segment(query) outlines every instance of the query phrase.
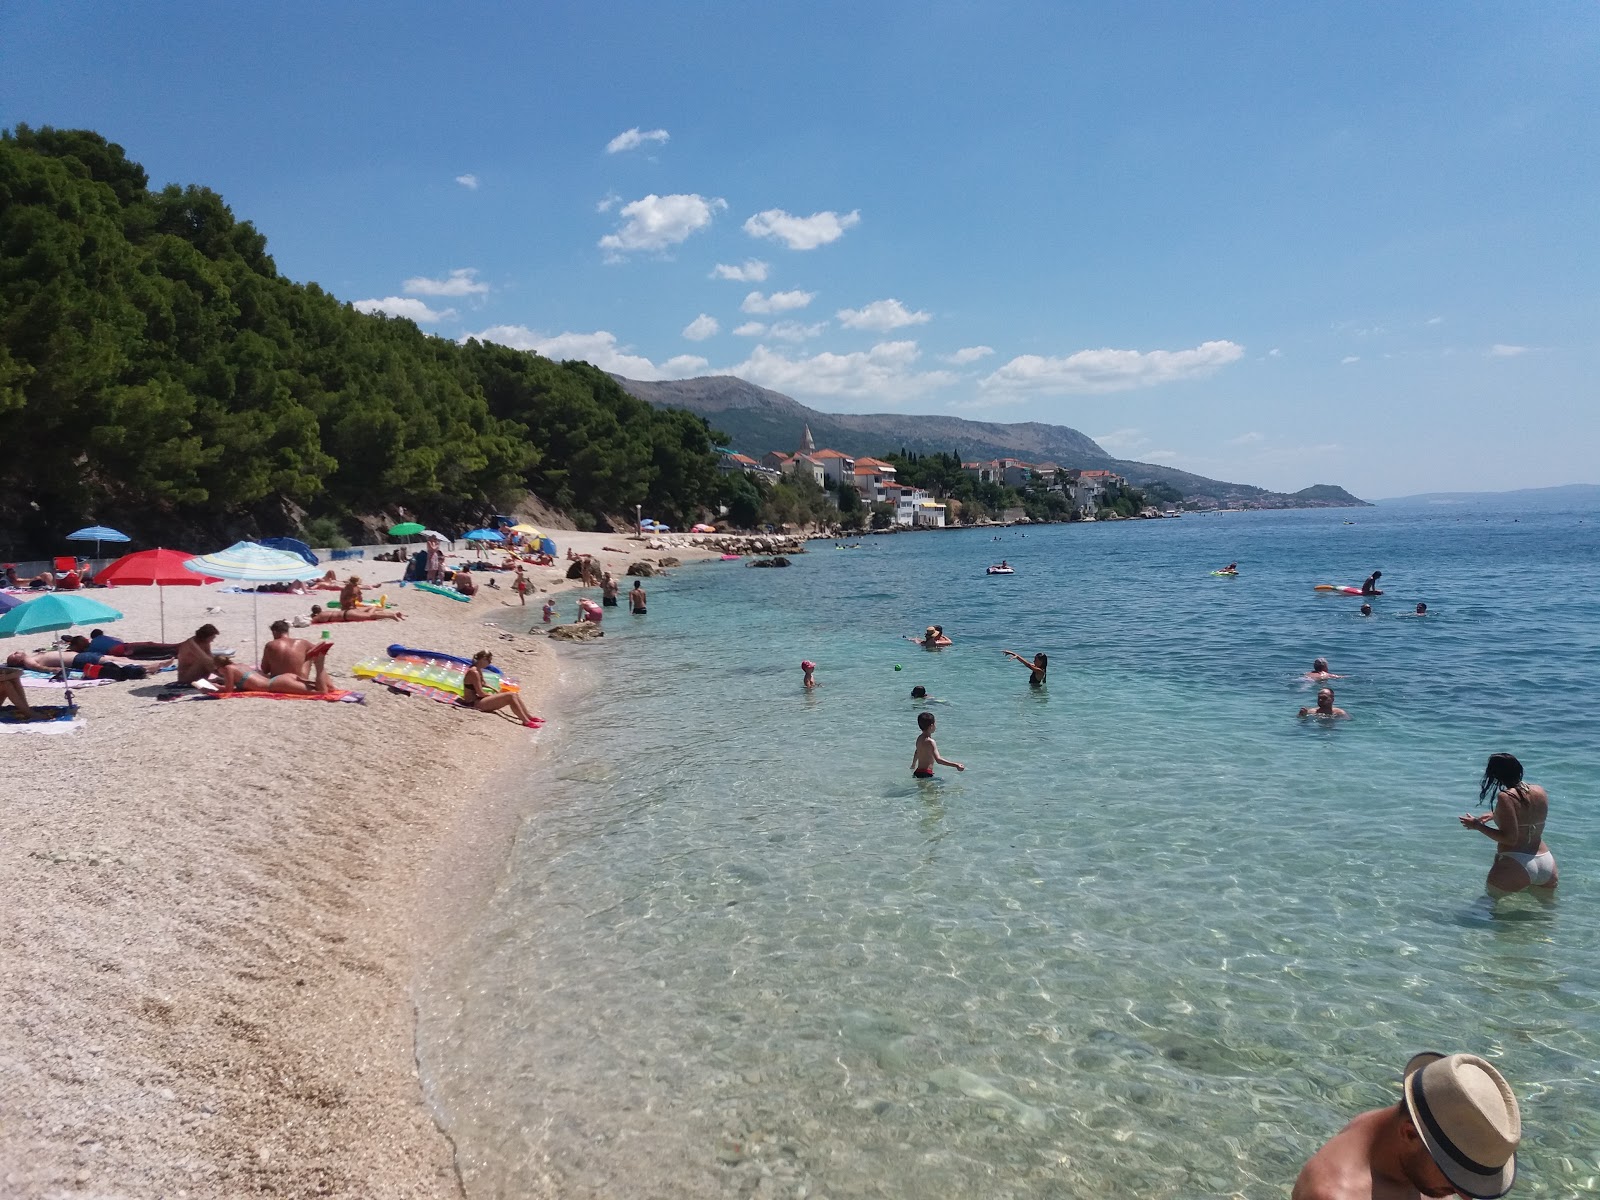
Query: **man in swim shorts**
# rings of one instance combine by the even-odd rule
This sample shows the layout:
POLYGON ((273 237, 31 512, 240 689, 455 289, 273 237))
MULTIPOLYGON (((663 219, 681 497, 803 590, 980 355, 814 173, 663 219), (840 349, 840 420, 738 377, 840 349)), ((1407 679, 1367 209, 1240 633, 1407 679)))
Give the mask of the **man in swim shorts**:
POLYGON ((8 655, 6 662, 7 666, 49 674, 60 674, 65 680, 69 671, 79 671, 85 679, 100 679, 123 681, 143 679, 166 663, 152 665, 115 663, 98 654, 51 651, 36 654, 19 651, 8 655))
POLYGON ((1326 687, 1319 690, 1315 707, 1303 707, 1299 710, 1298 717, 1303 718, 1310 716, 1328 719, 1344 719, 1349 718, 1349 714, 1344 710, 1334 706, 1335 695, 1332 689, 1326 687))
POLYGON ((1516 1153, 1521 1137, 1520 1108, 1508 1083, 1491 1064, 1477 1055, 1424 1053, 1415 1055, 1404 1068, 1400 1103, 1359 1114, 1307 1161, 1294 1184, 1290 1200, 1410 1200, 1420 1196, 1496 1198, 1511 1192, 1516 1176, 1516 1153))
POLYGON ((936 720, 932 712, 922 711, 918 716, 919 735, 916 741, 911 769, 914 776, 919 779, 934 779, 933 765, 937 764, 953 767, 959 772, 965 771, 961 763, 940 757, 933 735, 936 720))
POLYGON ((629 594, 631 611, 633 615, 640 616, 647 614, 647 595, 640 580, 636 579, 632 589, 629 594))

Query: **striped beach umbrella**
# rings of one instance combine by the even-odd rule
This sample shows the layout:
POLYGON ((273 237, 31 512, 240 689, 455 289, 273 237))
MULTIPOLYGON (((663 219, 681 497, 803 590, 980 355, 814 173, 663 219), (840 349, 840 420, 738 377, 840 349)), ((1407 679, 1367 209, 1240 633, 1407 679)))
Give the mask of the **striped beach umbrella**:
MULTIPOLYGON (((318 567, 307 563, 297 555, 277 550, 249 541, 241 541, 223 550, 189 559, 182 566, 197 575, 205 575, 233 581, 250 583, 303 582, 320 578, 323 573, 318 567)), ((253 617, 255 640, 259 645, 259 596, 253 592, 253 617)))

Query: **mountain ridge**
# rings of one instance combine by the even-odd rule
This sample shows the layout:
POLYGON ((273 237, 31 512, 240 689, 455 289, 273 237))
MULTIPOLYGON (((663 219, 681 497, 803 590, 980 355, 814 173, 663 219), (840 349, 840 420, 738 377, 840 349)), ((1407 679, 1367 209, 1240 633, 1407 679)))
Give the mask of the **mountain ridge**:
POLYGON ((818 448, 831 447, 854 456, 889 453, 901 449, 921 453, 957 451, 969 460, 1012 457, 1034 462, 1052 461, 1065 468, 1111 469, 1135 484, 1167 483, 1189 498, 1210 496, 1221 502, 1278 499, 1309 505, 1358 506, 1366 503, 1340 488, 1320 483, 1299 493, 1279 493, 1254 485, 1215 480, 1173 467, 1116 458, 1079 430, 1040 422, 994 423, 940 415, 870 414, 832 414, 813 409, 788 396, 732 376, 704 376, 686 380, 642 381, 613 376, 628 393, 657 407, 681 407, 704 417, 716 428, 728 434, 730 448, 757 458, 774 449, 790 450, 800 445, 805 427, 811 428, 818 448))

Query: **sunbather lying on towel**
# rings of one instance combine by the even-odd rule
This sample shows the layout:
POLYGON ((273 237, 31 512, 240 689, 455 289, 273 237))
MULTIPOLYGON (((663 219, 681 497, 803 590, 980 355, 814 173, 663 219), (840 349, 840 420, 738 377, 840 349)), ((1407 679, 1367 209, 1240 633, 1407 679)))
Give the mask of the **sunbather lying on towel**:
POLYGON ((78 653, 90 653, 126 659, 145 660, 168 660, 177 657, 181 644, 149 642, 126 642, 95 629, 88 638, 78 634, 68 638, 68 649, 78 653))
POLYGON ((311 611, 311 624, 324 624, 369 621, 390 619, 403 621, 404 615, 401 611, 393 609, 384 610, 367 608, 359 609, 346 609, 342 607, 338 612, 324 612, 320 605, 313 605, 311 611))
POLYGON ((17 651, 7 657, 7 665, 48 674, 62 674, 65 679, 67 671, 78 671, 87 679, 107 679, 119 681, 143 679, 169 663, 141 664, 113 662, 104 655, 55 651, 36 653, 17 651))
POLYGON ((214 656, 216 668, 210 678, 221 692, 246 691, 309 695, 325 693, 333 690, 327 676, 326 659, 333 642, 318 642, 307 655, 307 661, 315 665, 315 678, 309 682, 293 672, 271 676, 234 664, 230 655, 222 654, 214 656))
POLYGON ((32 719, 33 713, 28 701, 21 682, 22 672, 20 668, 10 666, 0 667, 0 706, 9 701, 15 708, 19 716, 26 721, 32 719))

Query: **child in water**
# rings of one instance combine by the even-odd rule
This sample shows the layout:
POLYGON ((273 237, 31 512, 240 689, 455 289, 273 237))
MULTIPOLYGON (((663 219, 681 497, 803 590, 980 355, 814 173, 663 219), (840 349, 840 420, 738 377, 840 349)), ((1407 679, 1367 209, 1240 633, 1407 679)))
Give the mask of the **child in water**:
POLYGON ((959 772, 964 772, 964 767, 961 763, 941 757, 932 735, 936 724, 936 717, 930 712, 924 711, 918 714, 919 735, 916 741, 911 769, 917 779, 934 779, 933 765, 938 764, 953 767, 959 772))
POLYGON ((816 664, 809 660, 804 660, 800 663, 803 674, 803 687, 808 690, 821 686, 814 677, 816 664))
POLYGON ((554 598, 547 598, 543 606, 542 615, 544 624, 549 624, 553 621, 556 610, 556 604, 554 598))

